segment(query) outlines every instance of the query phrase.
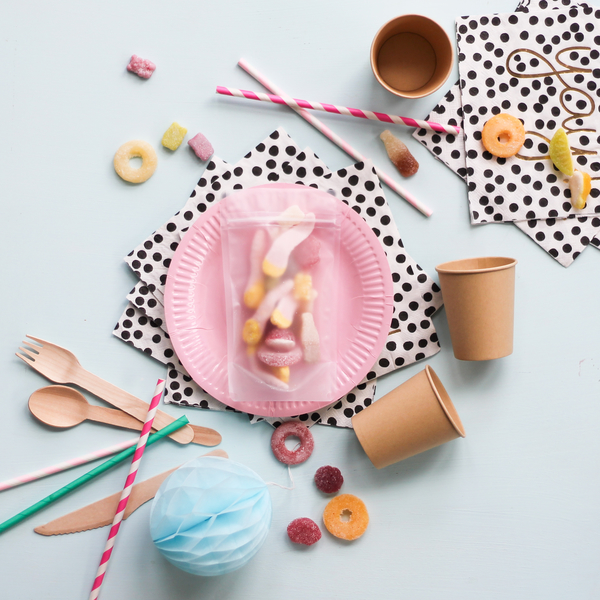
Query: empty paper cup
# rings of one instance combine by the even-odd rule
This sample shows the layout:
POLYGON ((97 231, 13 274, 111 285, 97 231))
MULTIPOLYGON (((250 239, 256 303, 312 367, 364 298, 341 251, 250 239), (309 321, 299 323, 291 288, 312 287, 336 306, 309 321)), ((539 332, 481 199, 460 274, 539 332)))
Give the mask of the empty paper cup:
POLYGON ((373 72, 380 84, 395 95, 406 98, 420 98, 428 95, 440 88, 447 79, 451 71, 453 63, 453 48, 451 40, 443 28, 434 21, 424 16, 412 14, 397 17, 389 21, 377 32, 371 47, 371 64, 373 72))
POLYGON ((496 257, 483 257, 460 260, 444 263, 436 267, 439 276, 455 358, 460 360, 479 361, 495 359, 510 355, 513 350, 515 267, 517 262, 514 258, 496 257))
POLYGON ((463 426, 454 406, 441 382, 433 370, 429 366, 352 418, 352 425, 361 445, 374 466, 379 469, 460 437, 465 437, 463 426))

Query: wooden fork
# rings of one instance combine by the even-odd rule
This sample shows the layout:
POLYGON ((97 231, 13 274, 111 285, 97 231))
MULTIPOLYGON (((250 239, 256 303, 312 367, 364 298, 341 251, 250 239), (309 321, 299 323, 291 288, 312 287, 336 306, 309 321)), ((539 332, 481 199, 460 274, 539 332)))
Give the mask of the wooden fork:
MULTIPOLYGON (((44 340, 27 335, 28 339, 22 343, 27 346, 18 348, 25 354, 16 353, 26 364, 50 380, 56 383, 71 383, 79 386, 143 422, 147 414, 148 406, 145 402, 94 375, 83 368, 74 354, 67 350, 44 340)), ((194 431, 187 425, 179 430, 172 433, 170 437, 180 443, 187 444, 194 439, 194 431)), ((160 410, 156 412, 153 428, 160 429, 173 422, 174 418, 160 410)))

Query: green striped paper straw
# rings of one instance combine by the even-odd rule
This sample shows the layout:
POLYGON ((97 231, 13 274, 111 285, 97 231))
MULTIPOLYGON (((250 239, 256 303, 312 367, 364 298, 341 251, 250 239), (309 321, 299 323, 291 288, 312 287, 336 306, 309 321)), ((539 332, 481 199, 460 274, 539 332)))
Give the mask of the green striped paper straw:
MULTIPOLYGON (((38 512, 47 506, 126 459, 134 453, 136 449, 135 444, 132 447, 125 450, 86 473, 65 486, 0 524, 0 534, 1 534, 30 516, 38 512)), ((160 440, 189 423, 187 416, 183 416, 155 433, 149 436, 147 445, 150 445, 160 440)))

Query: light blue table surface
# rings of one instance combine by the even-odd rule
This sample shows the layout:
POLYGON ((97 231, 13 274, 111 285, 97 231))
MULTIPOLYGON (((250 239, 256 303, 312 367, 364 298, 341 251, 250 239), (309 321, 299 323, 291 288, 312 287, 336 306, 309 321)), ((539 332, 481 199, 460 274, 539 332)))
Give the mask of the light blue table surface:
MULTIPOLYGON (((182 206, 205 166, 184 146, 172 154, 160 146, 161 135, 173 120, 185 125, 191 134, 203 131, 223 159, 234 162, 280 125, 303 147, 308 145, 333 169, 354 162, 289 109, 215 96, 215 85, 261 90, 235 63, 245 56, 293 96, 423 118, 457 76, 456 66, 446 85, 432 96, 416 101, 400 100, 378 86, 369 68, 369 47, 376 30, 391 17, 415 11, 437 19, 453 36, 455 16, 512 11, 517 0, 425 0, 421 2, 253 1, 93 2, 4 2, 0 26, 0 190, 2 206, 0 372, 2 377, 0 481, 133 437, 128 431, 87 423, 63 432, 44 427, 28 413, 28 395, 48 382, 13 355, 26 333, 48 339, 73 351, 85 367, 135 395, 148 399, 164 366, 113 337, 112 330, 136 279, 121 259, 182 206), (158 172, 144 185, 127 185, 113 172, 112 156, 122 142, 138 138, 150 141, 159 152, 158 172), (154 60, 158 69, 148 82, 124 71, 132 53, 154 60)), ((590 248, 566 270, 513 226, 470 227, 464 183, 413 140, 408 142, 422 169, 404 185, 435 211, 429 220, 385 188, 407 250, 430 275, 442 261, 470 256, 507 255, 518 259, 514 355, 491 363, 458 362, 453 356, 444 311, 433 318, 443 350, 428 362, 443 380, 463 420, 468 436, 383 470, 374 469, 350 430, 314 427, 315 451, 310 461, 293 469, 295 490, 271 488, 274 510, 272 529, 263 549, 246 568, 224 577, 202 579, 180 572, 163 560, 151 542, 148 525, 149 504, 138 510, 121 529, 101 597, 115 600, 403 598, 412 599, 595 599, 600 597, 600 452, 599 251, 590 248), (338 465, 345 476, 344 490, 365 500, 372 518, 366 535, 350 545, 327 535, 308 550, 290 545, 284 530, 291 519, 307 515, 319 521, 325 501, 311 483, 315 469, 324 464, 338 465)), ((124 464, 0 537, 0 596, 2 600, 87 599, 108 529, 57 537, 39 537, 32 528, 121 489, 128 466, 124 464)), ((270 426, 248 424, 245 415, 188 410, 190 420, 222 432, 222 448, 268 480, 287 485, 287 471, 270 452, 270 426)), ((391 170, 378 135, 386 126, 325 114, 321 119, 386 170, 391 170)), ((0 494, 0 521, 5 519, 86 471, 85 466, 0 494)), ((139 473, 142 480, 201 454, 204 449, 164 442, 148 451, 139 473)), ((418 372, 424 365, 412 365, 380 380, 377 398, 418 372)), ((166 405, 165 410, 178 417, 183 409, 166 405)))

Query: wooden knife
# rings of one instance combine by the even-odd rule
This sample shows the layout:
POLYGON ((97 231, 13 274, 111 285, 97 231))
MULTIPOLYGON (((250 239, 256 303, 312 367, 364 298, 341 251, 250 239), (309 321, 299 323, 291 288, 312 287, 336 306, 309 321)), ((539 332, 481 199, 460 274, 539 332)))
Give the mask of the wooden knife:
MULTIPOLYGON (((111 524, 115 515, 121 494, 121 491, 56 519, 46 524, 35 528, 36 533, 47 536, 73 533, 90 530, 106 526, 111 524)), ((179 467, 175 467, 133 486, 124 516, 125 520, 139 507, 154 497, 160 486, 167 477, 179 467)), ((215 456, 228 458, 228 454, 222 450, 215 450, 202 456, 215 456)))

